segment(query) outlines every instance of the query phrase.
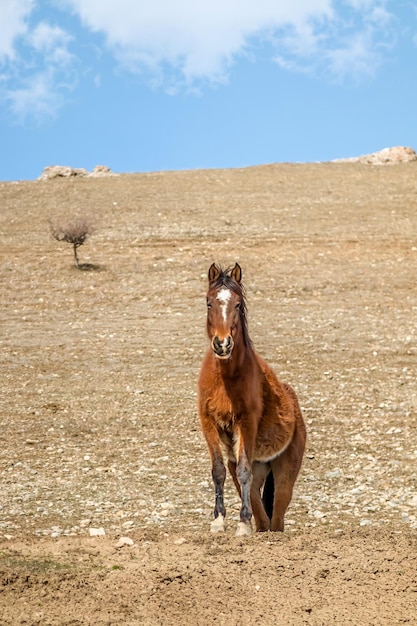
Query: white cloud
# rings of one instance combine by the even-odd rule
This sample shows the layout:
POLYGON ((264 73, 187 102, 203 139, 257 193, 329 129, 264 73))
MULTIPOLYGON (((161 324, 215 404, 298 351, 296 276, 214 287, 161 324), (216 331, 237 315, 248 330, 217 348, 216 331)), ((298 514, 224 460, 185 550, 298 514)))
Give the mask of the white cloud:
MULTIPOLYGON (((349 74, 369 76, 379 64, 382 45, 386 45, 391 35, 391 16, 387 8, 389 0, 245 0, 176 0, 52 0, 0 0, 0 98, 7 101, 15 113, 23 117, 31 110, 31 98, 38 98, 38 115, 49 115, 63 104, 65 93, 77 81, 73 75, 69 87, 64 76, 83 64, 87 41, 89 46, 102 46, 127 71, 144 74, 151 85, 162 85, 169 94, 182 89, 196 89, 205 81, 212 83, 226 81, 231 67, 240 56, 253 59, 259 44, 266 44, 273 60, 288 71, 318 72, 340 78, 349 74), (82 25, 83 31, 76 31, 78 19, 82 25)), ((97 55, 85 69, 98 86, 102 59, 97 55)))
POLYGON ((27 40, 37 52, 49 51, 57 47, 65 46, 73 38, 58 26, 53 26, 42 20, 32 31, 27 38, 27 40))
POLYGON ((34 51, 42 56, 45 63, 63 67, 71 64, 74 59, 74 55, 69 52, 68 47, 73 38, 65 31, 59 27, 50 25, 46 22, 42 21, 30 33, 27 38, 27 43, 32 47, 34 51))
POLYGON ((29 116, 36 121, 41 121, 45 118, 50 118, 54 116, 61 103, 61 97, 55 85, 55 77, 52 71, 45 71, 36 74, 22 81, 21 85, 13 89, 7 90, 4 96, 15 119, 23 123, 29 116))
POLYGON ((15 58, 15 43, 17 38, 25 34, 27 30, 27 20, 34 6, 34 0, 1 0, 0 5, 0 64, 6 60, 15 58))
POLYGON ((54 119, 67 100, 69 94, 74 91, 78 82, 77 74, 70 70, 63 72, 51 64, 37 71, 33 71, 22 77, 11 86, 6 86, 0 93, 14 119, 19 124, 24 124, 28 121, 34 122, 39 125, 50 119, 54 119))
POLYGON ((227 0, 213 0, 209 3, 196 0, 185 0, 174 2, 170 0, 120 0, 116 3, 112 0, 66 0, 65 4, 78 14, 86 27, 103 35, 108 47, 128 69, 140 71, 145 68, 155 70, 168 67, 176 71, 189 83, 196 79, 205 78, 211 80, 222 79, 225 71, 237 56, 245 54, 253 39, 266 36, 288 24, 297 25, 300 29, 311 20, 331 18, 333 13, 330 0, 294 0, 290 3, 273 0, 227 0))
POLYGON ((317 24, 307 23, 300 27, 291 27, 277 35, 277 55, 275 60, 279 66, 290 71, 324 73, 330 80, 343 81, 348 78, 355 81, 374 75, 383 60, 385 51, 393 46, 395 39, 393 24, 395 18, 387 11, 383 0, 347 0, 344 10, 335 11, 333 18, 324 21, 316 28, 317 24))
POLYGON ((291 71, 307 71, 320 68, 342 77, 348 74, 370 74, 378 65, 378 44, 390 36, 389 27, 391 16, 386 7, 386 0, 293 0, 289 2, 274 0, 213 0, 209 3, 196 0, 183 0, 175 2, 171 0, 120 0, 116 3, 112 0, 61 0, 61 5, 69 8, 78 15, 85 27, 102 36, 108 48, 121 64, 133 72, 150 71, 154 82, 164 83, 166 88, 172 89, 173 84, 191 85, 202 78, 212 82, 223 81, 230 67, 237 57, 250 54, 252 44, 264 40, 275 46, 277 63, 291 71))
POLYGON ((46 118, 53 117, 65 101, 69 91, 73 89, 77 81, 73 68, 78 64, 78 59, 68 50, 73 37, 59 26, 50 24, 45 20, 35 21, 33 15, 37 7, 33 0, 0 0, 0 47, 0 62, 2 61, 2 71, 0 83, 0 102, 5 103, 15 122, 22 123, 30 118, 40 123, 46 118), (9 42, 6 46, 3 41, 9 42))
POLYGON ((376 53, 372 51, 372 46, 370 40, 370 34, 365 31, 357 34, 341 44, 338 48, 328 51, 326 56, 333 76, 343 79, 347 73, 357 76, 373 75, 378 63, 378 58, 376 53))

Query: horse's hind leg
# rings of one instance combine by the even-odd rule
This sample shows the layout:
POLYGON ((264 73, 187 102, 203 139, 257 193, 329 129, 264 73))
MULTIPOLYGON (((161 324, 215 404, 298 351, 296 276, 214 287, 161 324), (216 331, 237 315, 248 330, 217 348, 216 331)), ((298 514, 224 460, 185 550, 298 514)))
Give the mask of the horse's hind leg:
POLYGON ((305 443, 301 435, 297 435, 297 430, 293 440, 287 449, 279 456, 271 462, 271 466, 274 479, 274 497, 273 510, 271 522, 271 531, 284 531, 284 517, 292 497, 294 484, 300 469, 304 450, 305 443))
MULTIPOLYGON (((260 495, 260 491, 264 483, 266 476, 270 470, 269 464, 254 462, 252 465, 252 469, 253 475, 250 493, 250 497, 252 509, 255 520, 257 531, 265 531, 270 529, 270 520, 266 514, 260 495)), ((236 462, 229 460, 228 464, 228 468, 239 495, 241 498, 241 487, 237 475, 236 462)))
POLYGON ((258 532, 267 531, 270 529, 270 519, 267 514, 264 507, 261 496, 260 491, 270 470, 270 465, 267 463, 259 462, 255 461, 252 465, 253 476, 250 495, 251 499, 251 503, 256 525, 256 529, 258 532))
POLYGON ((237 477, 236 462, 229 459, 228 464, 228 469, 230 473, 240 498, 241 498, 241 488, 237 477))

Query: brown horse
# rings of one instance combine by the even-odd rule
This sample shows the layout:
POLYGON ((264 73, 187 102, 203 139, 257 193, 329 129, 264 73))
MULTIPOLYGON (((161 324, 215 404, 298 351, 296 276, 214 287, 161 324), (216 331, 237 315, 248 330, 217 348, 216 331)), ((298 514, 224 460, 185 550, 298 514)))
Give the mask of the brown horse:
POLYGON ((225 270, 212 263, 208 273, 207 312, 207 331, 211 344, 204 358, 198 383, 199 393, 198 404, 201 423, 212 461, 212 474, 215 490, 214 520, 211 525, 212 532, 223 531, 226 512, 224 504, 224 484, 226 476, 225 461, 241 498, 240 521, 235 535, 250 535, 252 512, 258 531, 283 531, 285 513, 292 497, 293 487, 301 465, 306 439, 306 430, 296 395, 290 386, 280 382, 272 370, 255 351, 248 334, 244 288, 241 282, 242 273, 239 264, 225 270))

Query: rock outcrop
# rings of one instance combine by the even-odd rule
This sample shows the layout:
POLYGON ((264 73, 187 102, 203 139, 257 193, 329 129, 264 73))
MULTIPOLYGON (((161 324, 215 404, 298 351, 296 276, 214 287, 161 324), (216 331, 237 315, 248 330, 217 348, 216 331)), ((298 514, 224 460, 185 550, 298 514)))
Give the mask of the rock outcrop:
POLYGON ((102 165, 97 165, 92 171, 89 175, 92 176, 96 176, 96 177, 113 175, 112 171, 111 170, 108 166, 102 165))
POLYGON ((91 173, 87 170, 83 168, 74 168, 67 166, 54 165, 52 166, 45 167, 42 173, 37 180, 48 180, 62 177, 66 178, 71 177, 82 177, 93 176, 97 177, 114 175, 109 167, 102 165, 98 165, 93 169, 91 173))
POLYGON ((355 162, 367 164, 378 165, 394 164, 399 163, 415 161, 417 160, 417 154, 411 147, 396 146, 398 147, 385 148, 377 152, 356 157, 337 159, 332 162, 339 162, 337 163, 348 162, 355 162))

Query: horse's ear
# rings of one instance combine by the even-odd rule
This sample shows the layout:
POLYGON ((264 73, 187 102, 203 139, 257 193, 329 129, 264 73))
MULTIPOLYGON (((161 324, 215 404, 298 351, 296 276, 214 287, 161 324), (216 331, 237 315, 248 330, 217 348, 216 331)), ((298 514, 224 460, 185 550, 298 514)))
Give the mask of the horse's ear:
POLYGON ((241 284, 242 276, 242 270, 239 264, 237 263, 235 263, 235 265, 233 269, 231 271, 231 277, 239 284, 241 284))
POLYGON ((220 275, 220 269, 214 262, 210 267, 208 271, 208 277, 209 283, 214 282, 220 275))

